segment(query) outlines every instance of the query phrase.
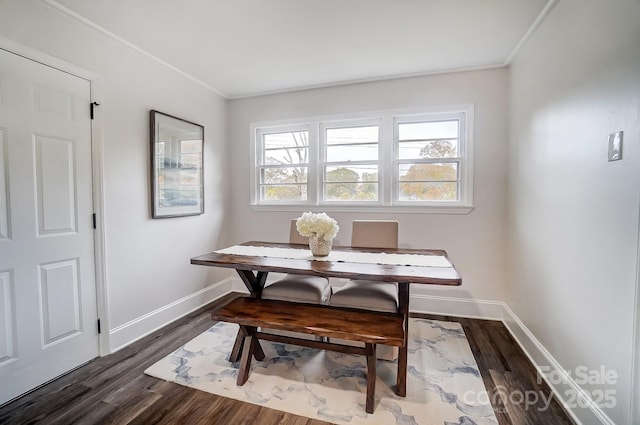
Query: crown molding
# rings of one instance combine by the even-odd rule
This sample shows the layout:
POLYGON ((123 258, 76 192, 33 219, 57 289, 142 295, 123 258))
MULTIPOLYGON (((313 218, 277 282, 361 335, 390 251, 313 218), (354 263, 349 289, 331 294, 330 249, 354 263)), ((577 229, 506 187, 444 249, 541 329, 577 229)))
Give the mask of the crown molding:
POLYGON ((514 48, 505 61, 504 64, 506 66, 510 65, 513 60, 518 53, 524 45, 531 37, 537 29, 542 23, 550 13, 560 0, 549 0, 545 6, 528 29, 514 48))

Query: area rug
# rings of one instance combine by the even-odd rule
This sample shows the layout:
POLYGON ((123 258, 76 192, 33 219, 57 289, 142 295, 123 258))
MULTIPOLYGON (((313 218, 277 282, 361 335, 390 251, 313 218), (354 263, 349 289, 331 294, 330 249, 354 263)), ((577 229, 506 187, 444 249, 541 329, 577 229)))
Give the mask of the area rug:
POLYGON ((375 410, 373 414, 365 413, 366 365, 365 357, 261 341, 266 356, 264 361, 253 360, 248 381, 241 387, 235 386, 239 363, 229 363, 228 358, 238 329, 237 325, 219 323, 147 369, 145 373, 155 377, 229 398, 336 424, 395 425, 485 425, 497 423, 478 369, 462 328, 458 323, 412 318, 410 325, 407 398, 397 397, 392 389, 396 379, 396 361, 378 360, 375 410))

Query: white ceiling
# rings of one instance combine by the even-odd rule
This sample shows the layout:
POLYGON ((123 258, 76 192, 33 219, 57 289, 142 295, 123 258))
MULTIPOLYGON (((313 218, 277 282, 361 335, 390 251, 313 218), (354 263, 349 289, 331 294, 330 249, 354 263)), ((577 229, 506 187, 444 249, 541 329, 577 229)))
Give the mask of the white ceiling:
POLYGON ((319 86, 467 69, 501 66, 507 63, 527 35, 543 17, 555 0, 163 0, 43 0, 99 30, 110 34, 177 68, 208 87, 230 98, 319 86))

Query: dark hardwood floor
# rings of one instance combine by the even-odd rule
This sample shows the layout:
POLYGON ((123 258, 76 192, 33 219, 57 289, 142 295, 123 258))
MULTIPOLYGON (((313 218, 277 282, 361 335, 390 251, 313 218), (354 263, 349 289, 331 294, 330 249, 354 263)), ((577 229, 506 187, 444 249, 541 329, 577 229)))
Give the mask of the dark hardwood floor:
MULTIPOLYGON (((216 304, 212 304, 181 319, 109 356, 97 359, 38 389, 0 408, 0 424, 193 424, 320 425, 326 423, 221 397, 150 377, 142 373, 147 367, 212 326, 207 310, 216 304)), ((428 315, 414 315, 420 317, 459 322, 463 327, 479 367, 499 424, 528 424, 561 425, 573 423, 555 399, 546 408, 544 401, 548 399, 550 391, 544 383, 538 383, 535 369, 501 322, 428 315), (533 401, 537 396, 538 404, 526 403, 523 398, 533 401)))

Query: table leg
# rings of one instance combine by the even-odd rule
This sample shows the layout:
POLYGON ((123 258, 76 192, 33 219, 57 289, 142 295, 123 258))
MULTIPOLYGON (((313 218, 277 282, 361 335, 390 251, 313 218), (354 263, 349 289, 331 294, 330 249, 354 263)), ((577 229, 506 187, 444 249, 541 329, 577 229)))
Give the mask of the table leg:
POLYGON ((259 272, 255 273, 249 270, 236 270, 245 285, 249 291, 252 298, 260 298, 268 273, 266 272, 259 272))
POLYGON ((402 397, 406 397, 407 370, 408 356, 408 342, 409 320, 409 296, 410 284, 402 282, 397 285, 399 285, 399 313, 404 317, 404 345, 399 348, 398 363, 397 377, 396 394, 402 397))
MULTIPOLYGON (((249 291, 252 298, 261 298, 261 294, 268 274, 267 272, 257 272, 256 274, 249 270, 241 270, 237 269, 236 271, 249 291)), ((238 332, 230 357, 229 361, 234 363, 238 361, 243 350, 246 334, 241 327, 238 332)), ((256 350, 262 358, 256 359, 261 360, 265 357, 261 347, 257 341, 258 346, 256 350)))

